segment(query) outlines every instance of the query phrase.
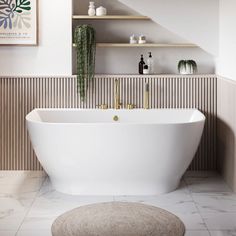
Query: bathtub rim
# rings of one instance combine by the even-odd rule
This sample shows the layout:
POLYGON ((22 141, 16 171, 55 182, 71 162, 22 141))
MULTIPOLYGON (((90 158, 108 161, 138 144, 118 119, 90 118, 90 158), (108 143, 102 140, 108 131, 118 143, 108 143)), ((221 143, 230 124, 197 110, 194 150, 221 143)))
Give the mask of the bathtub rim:
POLYGON ((87 109, 79 108, 35 108, 26 115, 25 118, 26 122, 38 124, 53 125, 80 125, 84 126, 89 125, 114 125, 118 126, 125 125, 174 125, 188 125, 192 124, 201 123, 201 122, 205 123, 206 118, 205 116, 199 109, 195 108, 163 108, 143 109, 143 108, 131 110, 125 109, 118 109, 120 110, 112 109, 108 109, 104 110, 98 109, 89 108, 91 109, 85 108, 87 109), (169 110, 173 111, 177 110, 182 111, 190 111, 199 113, 200 117, 195 120, 191 121, 186 121, 174 123, 170 122, 155 122, 157 123, 151 122, 116 122, 90 122, 86 123, 80 122, 74 123, 76 122, 48 122, 35 120, 31 118, 32 114, 38 111, 85 111, 83 112, 89 111, 102 111, 100 112, 112 111, 116 112, 123 111, 131 112, 137 110, 146 112, 156 110, 169 110))

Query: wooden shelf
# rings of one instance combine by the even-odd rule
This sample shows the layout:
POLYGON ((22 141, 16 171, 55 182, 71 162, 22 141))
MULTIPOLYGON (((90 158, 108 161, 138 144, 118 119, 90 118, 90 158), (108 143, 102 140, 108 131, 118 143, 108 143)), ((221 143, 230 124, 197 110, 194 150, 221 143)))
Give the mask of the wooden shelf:
MULTIPOLYGON (((154 43, 138 44, 120 43, 97 43, 97 47, 106 48, 112 47, 117 48, 135 48, 139 47, 141 48, 145 47, 164 48, 179 48, 177 47, 186 48, 191 48, 198 47, 197 45, 193 44, 173 44, 169 43, 166 44, 162 43, 164 44, 158 43, 160 44, 154 43)), ((76 47, 76 44, 73 44, 73 47, 76 47)))
POLYGON ((80 15, 74 15, 73 14, 72 19, 77 20, 150 20, 150 18, 145 16, 138 15, 134 16, 136 15, 112 15, 100 16, 96 16, 80 15))

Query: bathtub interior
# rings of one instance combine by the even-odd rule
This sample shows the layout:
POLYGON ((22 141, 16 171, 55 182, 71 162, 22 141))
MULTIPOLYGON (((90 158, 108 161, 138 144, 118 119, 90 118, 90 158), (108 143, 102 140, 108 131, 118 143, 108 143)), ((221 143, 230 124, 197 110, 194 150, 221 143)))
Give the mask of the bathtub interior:
POLYGON ((110 109, 106 110, 90 109, 35 109, 26 116, 26 120, 35 122, 52 123, 130 123, 163 124, 193 123, 195 122, 204 121, 205 119, 204 115, 196 109, 152 109, 146 110, 142 109, 126 110, 116 110, 110 109), (118 121, 114 121, 113 118, 114 116, 118 116, 118 121))

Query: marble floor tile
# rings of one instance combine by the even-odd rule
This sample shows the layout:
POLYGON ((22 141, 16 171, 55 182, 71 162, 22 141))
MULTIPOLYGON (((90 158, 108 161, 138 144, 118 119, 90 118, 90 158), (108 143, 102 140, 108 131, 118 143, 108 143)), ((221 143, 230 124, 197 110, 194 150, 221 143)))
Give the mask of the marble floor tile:
POLYGON ((185 179, 189 177, 201 178, 212 177, 220 177, 219 173, 218 173, 215 171, 188 171, 184 174, 183 179, 185 179))
POLYGON ((46 180, 39 192, 38 196, 36 197, 28 215, 29 217, 48 216, 56 216, 64 213, 65 212, 77 207, 94 203, 103 202, 107 202, 112 201, 114 200, 113 196, 80 196, 68 195, 55 191, 51 185, 49 180, 46 180))
POLYGON ((198 210, 202 213, 218 213, 235 212, 236 214, 236 194, 230 193, 231 192, 227 192, 225 193, 193 193, 192 196, 194 201, 197 205, 198 210))
POLYGON ((54 221, 57 217, 58 216, 53 216, 55 217, 26 217, 23 222, 19 230, 22 231, 30 231, 34 230, 39 231, 49 231, 51 230, 51 226, 54 221))
POLYGON ((223 230, 236 231, 236 213, 202 213, 201 215, 209 230, 223 230))
POLYGON ((201 231, 193 230, 191 231, 186 231, 185 236, 210 236, 210 234, 207 230, 201 231))
POLYGON ((18 236, 51 236, 51 225, 57 216, 77 207, 89 204, 101 202, 120 201, 125 201, 138 202, 155 206, 162 208, 171 212, 178 216, 184 222, 187 231, 185 236, 236 236, 236 194, 233 194, 229 188, 221 178, 215 172, 189 173, 185 175, 181 184, 177 190, 170 193, 156 196, 73 196, 60 193, 54 190, 48 178, 42 173, 12 173, 8 172, 4 173, 0 171, 0 236, 9 236, 16 235, 16 230, 18 236))
POLYGON ((136 202, 138 202, 162 208, 169 211, 173 213, 177 212, 182 213, 196 213, 197 209, 188 189, 183 185, 180 188, 173 192, 167 194, 163 194, 155 196, 116 196, 114 197, 115 201, 136 202))
POLYGON ((0 218, 0 231, 11 231, 18 230, 18 229, 22 223, 24 219, 26 214, 24 213, 15 213, 15 214, 11 212, 6 213, 6 211, 0 218))
POLYGON ((26 196, 22 195, 17 197, 15 196, 10 196, 0 197, 0 230, 17 230, 23 221, 23 220, 31 206, 34 200, 35 199, 28 194, 26 196))
POLYGON ((0 212, 0 216, 6 212, 19 213, 27 211, 31 206, 34 200, 34 197, 30 198, 31 195, 25 195, 27 196, 11 197, 0 197, 0 207, 1 211, 0 212))
POLYGON ((52 236, 51 231, 47 230, 41 230, 37 231, 33 230, 19 230, 21 231, 17 232, 16 236, 52 236))
POLYGON ((192 193, 202 193, 209 192, 207 193, 220 192, 232 192, 232 191, 226 184, 222 179, 221 177, 217 176, 215 177, 201 177, 203 178, 195 177, 189 177, 185 178, 185 181, 189 189, 192 193))
POLYGON ((0 230, 0 236, 15 236, 16 235, 16 231, 11 231, 13 230, 7 231, 6 231, 2 230, 4 231, 0 230))
POLYGON ((187 231, 197 230, 202 231, 206 231, 207 229, 206 225, 203 220, 200 214, 198 213, 180 213, 175 213, 175 215, 179 217, 183 222, 187 231))
POLYGON ((236 231, 210 231, 210 236, 236 236, 236 231))
POLYGON ((18 185, 20 184, 25 180, 37 178, 44 178, 46 177, 46 173, 43 171, 0 171, 0 186, 1 184, 18 185))
POLYGON ((45 180, 45 177, 41 177, 39 178, 26 178, 22 179, 16 184, 8 184, 7 182, 0 184, 0 195, 7 194, 15 194, 15 195, 24 193, 37 192, 39 191, 42 185, 45 180))

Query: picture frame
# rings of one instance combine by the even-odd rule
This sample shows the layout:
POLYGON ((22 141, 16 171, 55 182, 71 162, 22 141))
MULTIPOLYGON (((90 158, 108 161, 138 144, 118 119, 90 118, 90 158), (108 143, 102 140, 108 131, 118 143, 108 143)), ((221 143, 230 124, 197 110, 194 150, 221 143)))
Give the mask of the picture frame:
POLYGON ((38 46, 38 0, 0 0, 0 46, 38 46))

